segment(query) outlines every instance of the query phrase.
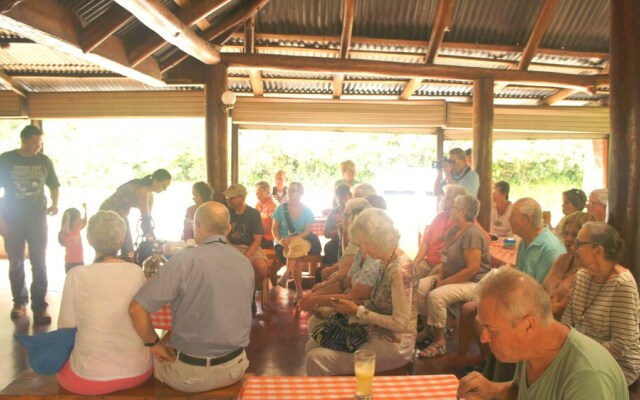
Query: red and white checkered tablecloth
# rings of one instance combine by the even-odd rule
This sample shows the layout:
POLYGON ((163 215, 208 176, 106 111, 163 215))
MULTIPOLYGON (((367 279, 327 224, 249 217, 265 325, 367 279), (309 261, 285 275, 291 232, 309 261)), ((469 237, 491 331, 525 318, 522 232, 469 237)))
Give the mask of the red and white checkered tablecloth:
POLYGON ((326 222, 326 218, 324 217, 315 217, 315 219, 312 225, 312 230, 311 228, 312 233, 313 233, 321 238, 324 234, 324 229, 326 222))
MULTIPOLYGON (((247 378, 238 398, 242 400, 275 400, 314 399, 351 400, 355 397, 356 382, 354 377, 269 377, 264 376, 247 378)), ((455 400, 459 381, 454 375, 425 375, 421 376, 375 376, 373 383, 373 396, 374 400, 391 399, 448 399, 455 400)))
POLYGON ((171 311, 170 304, 165 304, 161 309, 154 313, 151 313, 150 315, 153 327, 156 329, 171 330, 172 316, 171 311))

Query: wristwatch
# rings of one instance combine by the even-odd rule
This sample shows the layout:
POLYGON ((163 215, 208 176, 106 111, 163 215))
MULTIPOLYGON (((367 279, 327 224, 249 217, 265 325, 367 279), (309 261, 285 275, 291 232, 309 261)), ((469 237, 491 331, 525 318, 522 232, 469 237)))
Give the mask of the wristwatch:
POLYGON ((160 342, 160 338, 157 336, 155 341, 153 342, 148 342, 144 343, 144 346, 147 347, 153 347, 160 342))

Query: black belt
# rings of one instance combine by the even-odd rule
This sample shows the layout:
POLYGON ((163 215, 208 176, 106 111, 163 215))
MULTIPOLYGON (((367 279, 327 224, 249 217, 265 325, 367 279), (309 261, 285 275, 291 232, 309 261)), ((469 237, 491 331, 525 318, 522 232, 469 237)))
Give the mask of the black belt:
POLYGON ((212 366, 222 364, 231 360, 241 355, 244 349, 243 348, 239 348, 223 356, 216 358, 206 358, 194 357, 181 352, 178 352, 177 358, 181 361, 187 364, 197 366, 212 366))

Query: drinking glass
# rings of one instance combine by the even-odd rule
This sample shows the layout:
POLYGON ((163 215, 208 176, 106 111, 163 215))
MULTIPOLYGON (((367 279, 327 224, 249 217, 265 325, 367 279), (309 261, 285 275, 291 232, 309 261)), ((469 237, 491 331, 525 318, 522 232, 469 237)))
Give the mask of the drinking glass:
POLYGON ((372 400, 372 385, 375 369, 375 359, 376 355, 375 352, 368 350, 359 350, 354 353, 354 362, 356 381, 356 393, 355 400, 372 400))

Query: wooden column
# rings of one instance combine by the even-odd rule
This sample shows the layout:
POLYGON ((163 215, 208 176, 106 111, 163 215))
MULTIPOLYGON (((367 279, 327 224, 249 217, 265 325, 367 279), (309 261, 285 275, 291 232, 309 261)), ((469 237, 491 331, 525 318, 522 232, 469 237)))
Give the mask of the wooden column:
POLYGON ((492 157, 493 135, 493 126, 494 112, 493 108, 494 90, 494 83, 493 79, 487 78, 481 78, 474 81, 473 96, 473 144, 472 151, 473 163, 472 168, 479 174, 480 184, 478 195, 478 199, 481 205, 477 221, 489 232, 492 197, 492 157))
MULTIPOLYGON (((444 152, 444 128, 440 127, 436 129, 436 160, 440 160, 443 156, 444 152)), ((440 207, 442 203, 443 195, 438 194, 437 197, 436 208, 436 212, 441 212, 440 207)), ((437 173, 442 176, 443 174, 442 169, 439 169, 437 173)))
POLYGON ((207 176, 208 181, 217 194, 223 191, 228 187, 228 116, 226 111, 222 107, 221 95, 227 90, 227 68, 226 64, 220 63, 209 67, 206 74, 205 89, 205 123, 206 131, 205 144, 207 176))
POLYGON ((231 183, 235 184, 239 183, 239 128, 237 124, 232 124, 231 145, 231 183))
POLYGON ((637 49, 637 43, 640 43, 640 3, 636 0, 610 0, 610 108, 611 130, 608 165, 609 213, 608 222, 617 229, 626 243, 620 263, 631 269, 637 282, 640 282, 640 232, 639 228, 640 188, 640 160, 638 152, 640 147, 640 73, 640 53, 637 49))

